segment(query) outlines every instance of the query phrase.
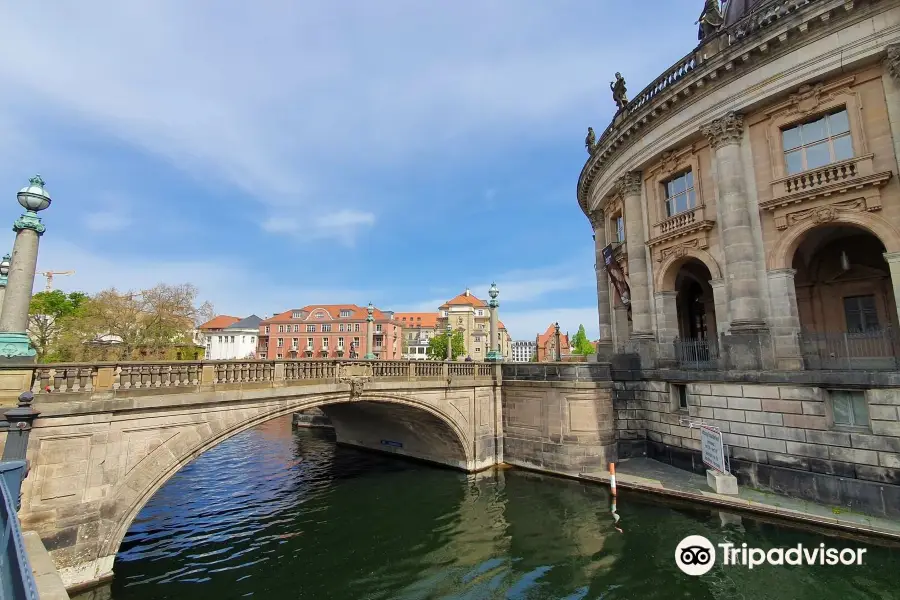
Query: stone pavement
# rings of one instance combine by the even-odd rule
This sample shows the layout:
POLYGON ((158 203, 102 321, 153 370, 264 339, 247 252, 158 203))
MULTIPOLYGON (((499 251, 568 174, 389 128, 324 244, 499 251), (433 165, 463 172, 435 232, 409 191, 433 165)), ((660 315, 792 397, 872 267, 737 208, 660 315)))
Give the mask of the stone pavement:
MULTIPOLYGON (((900 541, 900 522, 888 519, 869 516, 843 507, 833 507, 741 486, 738 496, 719 495, 711 491, 707 484, 705 475, 698 475, 652 459, 640 457, 622 460, 616 464, 617 488, 635 490, 693 501, 736 510, 768 515, 862 534, 875 535, 900 541)), ((583 473, 582 478, 609 483, 609 472, 583 473)))

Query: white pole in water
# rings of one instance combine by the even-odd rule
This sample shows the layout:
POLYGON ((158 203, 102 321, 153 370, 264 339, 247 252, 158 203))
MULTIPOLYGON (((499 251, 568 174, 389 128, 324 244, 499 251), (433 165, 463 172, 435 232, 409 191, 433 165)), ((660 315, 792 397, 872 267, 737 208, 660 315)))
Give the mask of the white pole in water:
POLYGON ((609 463, 610 482, 610 486, 612 495, 615 496, 616 494, 616 488, 615 467, 615 463, 609 463))

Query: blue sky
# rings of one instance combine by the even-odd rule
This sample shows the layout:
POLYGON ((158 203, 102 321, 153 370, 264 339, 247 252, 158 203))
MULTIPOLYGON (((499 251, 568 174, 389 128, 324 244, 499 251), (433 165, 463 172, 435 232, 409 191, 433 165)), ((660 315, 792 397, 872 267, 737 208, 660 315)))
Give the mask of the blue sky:
MULTIPOLYGON (((590 226, 578 207, 574 189, 586 156, 582 142, 588 125, 602 132, 615 111, 608 84, 621 70, 632 96, 694 46, 702 0, 655 0, 639 4, 610 0, 379 1, 197 0, 47 2, 0 4, 0 200, 0 219, 11 224, 21 211, 14 194, 37 171, 43 176, 55 203, 42 215, 47 226, 38 265, 41 270, 77 270, 74 276, 56 278, 55 285, 64 290, 136 289, 158 283, 193 282, 220 313, 265 315, 312 303, 373 303, 387 310, 431 310, 468 286, 482 298, 493 279, 501 289, 501 317, 515 338, 531 338, 554 320, 573 332, 581 322, 597 336, 594 260, 590 226)), ((14 234, 8 228, 5 243, 11 249, 14 234)))

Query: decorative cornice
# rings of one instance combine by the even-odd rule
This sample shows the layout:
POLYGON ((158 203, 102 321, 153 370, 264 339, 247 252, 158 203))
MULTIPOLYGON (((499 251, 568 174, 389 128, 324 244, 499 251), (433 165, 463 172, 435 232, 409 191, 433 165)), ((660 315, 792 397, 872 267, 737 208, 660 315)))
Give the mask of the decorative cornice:
POLYGON ((30 229, 36 232, 39 236, 43 234, 46 229, 41 220, 35 212, 31 211, 26 211, 13 223, 13 231, 17 233, 22 230, 26 229, 30 229))
POLYGON ((884 60, 884 63, 891 77, 895 82, 900 83, 900 44, 893 44, 886 47, 886 56, 884 60))
POLYGON ((615 186, 617 192, 623 196, 641 194, 642 178, 640 171, 630 171, 626 173, 616 181, 615 186))
POLYGON ((597 139, 596 147, 580 172, 577 188, 578 203, 585 213, 589 210, 590 190, 596 180, 623 150, 642 140, 644 134, 679 111, 689 96, 693 101, 717 91, 750 71, 755 70, 797 47, 806 45, 844 26, 845 15, 856 16, 870 4, 843 0, 777 0, 720 33, 677 62, 633 98, 597 139), (816 23, 818 27, 810 27, 809 23, 816 23))
POLYGON ((587 215, 593 230, 597 231, 596 230, 604 224, 604 209, 599 208, 589 211, 587 215))
POLYGON ((708 140, 711 146, 714 151, 725 146, 735 144, 740 144, 743 134, 743 114, 731 111, 722 117, 716 119, 701 128, 701 132, 708 140))

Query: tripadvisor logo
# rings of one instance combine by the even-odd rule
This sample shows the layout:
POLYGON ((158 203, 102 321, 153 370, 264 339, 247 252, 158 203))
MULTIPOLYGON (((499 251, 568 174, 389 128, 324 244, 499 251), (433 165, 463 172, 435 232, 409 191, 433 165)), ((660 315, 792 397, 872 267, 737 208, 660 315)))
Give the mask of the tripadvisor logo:
MULTIPOLYGON (((801 544, 787 548, 773 548, 767 551, 759 548, 748 547, 745 542, 739 546, 726 542, 718 544, 721 556, 721 564, 725 566, 741 566, 751 569, 766 564, 775 566, 792 565, 862 565, 866 549, 858 548, 830 548, 821 543, 816 547, 808 548, 801 544)), ((694 535, 685 538, 676 546, 675 556, 676 564, 683 573, 693 576, 700 576, 711 570, 715 563, 717 552, 716 547, 706 537, 694 535)))

